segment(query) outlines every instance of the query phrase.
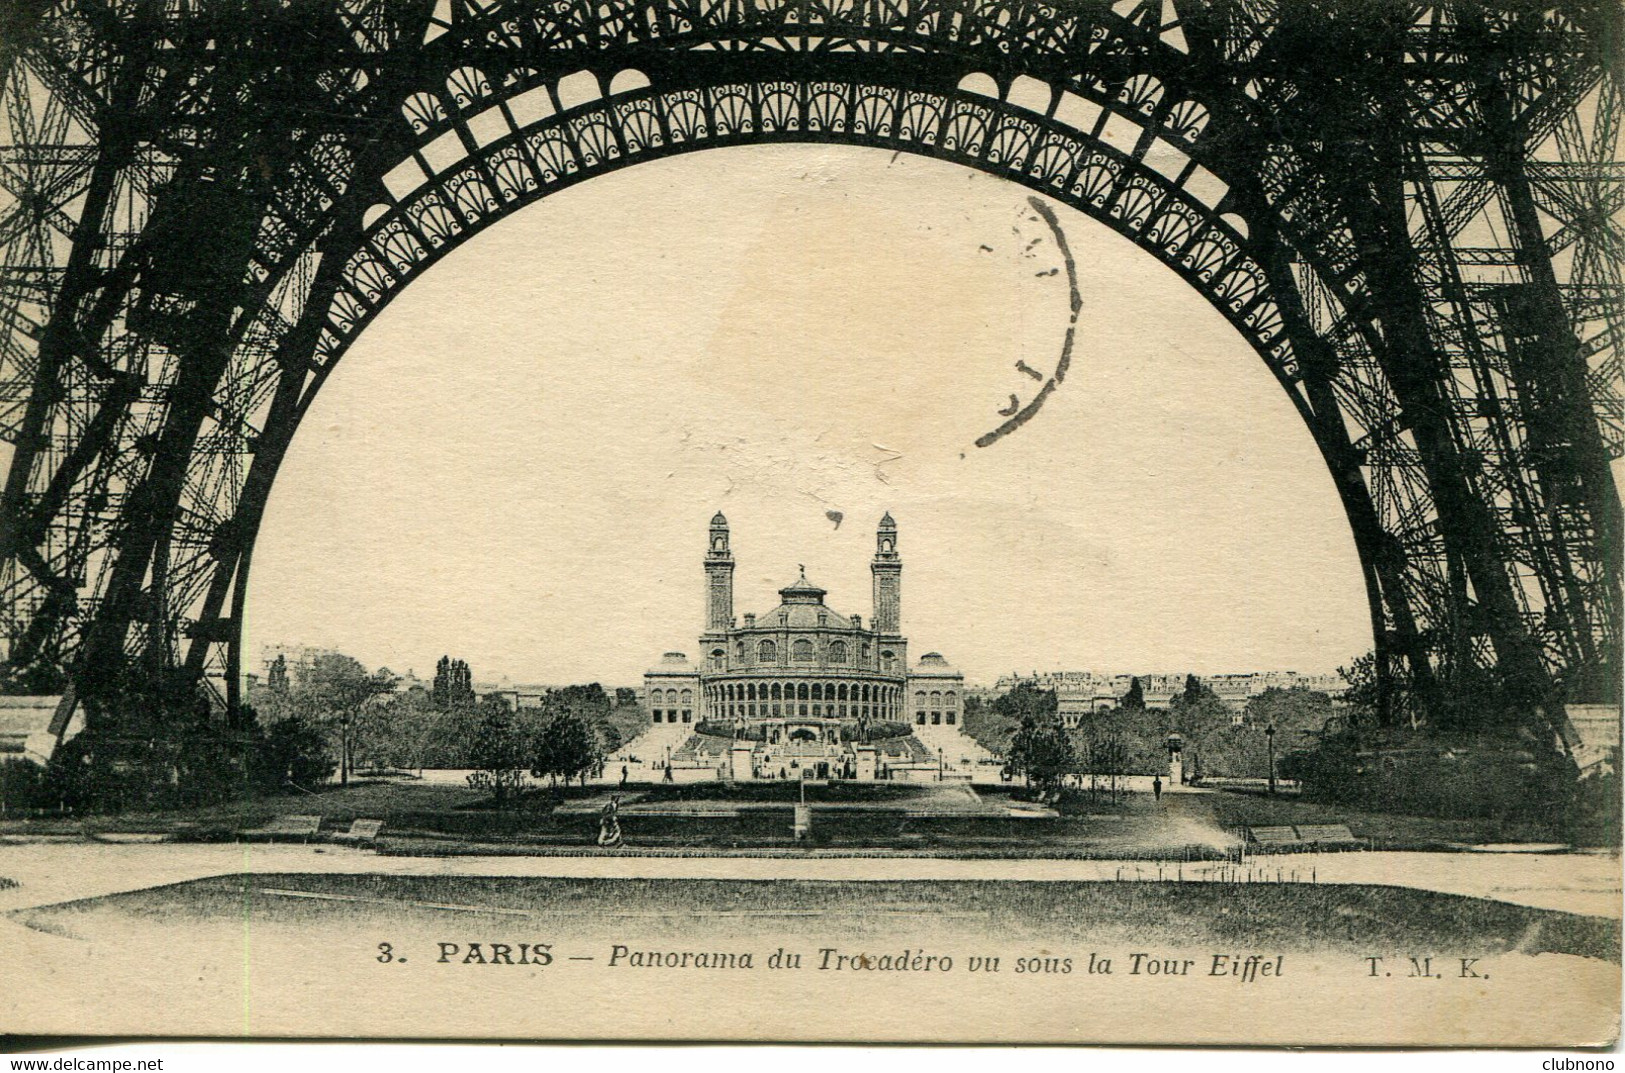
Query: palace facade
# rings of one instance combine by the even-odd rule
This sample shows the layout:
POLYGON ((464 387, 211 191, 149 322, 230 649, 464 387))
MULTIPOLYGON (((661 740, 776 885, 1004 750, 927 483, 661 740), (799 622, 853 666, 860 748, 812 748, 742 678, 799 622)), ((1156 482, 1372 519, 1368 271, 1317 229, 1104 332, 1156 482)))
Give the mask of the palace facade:
MULTIPOLYGON (((1130 689, 1136 676, 1127 674, 1107 675, 1086 671, 1035 672, 1030 675, 1013 674, 1000 677, 989 694, 989 699, 1025 683, 1056 692, 1061 719, 1067 727, 1077 727, 1092 714, 1116 708, 1130 689)), ((1199 682, 1209 687, 1236 715, 1237 723, 1249 700, 1270 689, 1306 689, 1324 693, 1335 700, 1348 690, 1348 685, 1338 674, 1303 674, 1285 671, 1197 675, 1199 682)), ((1182 672, 1138 675, 1146 708, 1165 709, 1184 691, 1187 676, 1182 672)))
POLYGON ((789 752, 837 770, 854 767, 852 745, 882 740, 911 738, 917 728, 952 728, 956 736, 962 721, 963 675, 937 653, 928 653, 910 665, 907 639, 901 632, 901 563, 896 522, 887 513, 878 524, 872 568, 872 616, 868 619, 836 611, 826 604, 826 590, 807 580, 804 568, 794 582, 779 590, 780 603, 768 611, 735 617, 733 595, 734 562, 727 519, 720 512, 711 520, 705 560, 705 618, 697 663, 681 652, 669 652, 645 676, 645 702, 652 724, 690 724, 703 735, 761 743, 753 765, 772 769, 784 758, 777 746, 810 746, 789 752))

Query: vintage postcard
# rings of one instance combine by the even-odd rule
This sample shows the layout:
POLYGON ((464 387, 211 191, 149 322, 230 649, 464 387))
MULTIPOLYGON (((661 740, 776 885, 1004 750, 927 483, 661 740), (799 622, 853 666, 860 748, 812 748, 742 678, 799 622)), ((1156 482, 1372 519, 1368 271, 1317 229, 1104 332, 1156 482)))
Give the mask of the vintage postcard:
POLYGON ((0 20, 0 1035, 1603 1048, 1618 1040, 1621 986, 1621 215, 1622 10, 1613 4, 1366 0, 11 0, 0 20))

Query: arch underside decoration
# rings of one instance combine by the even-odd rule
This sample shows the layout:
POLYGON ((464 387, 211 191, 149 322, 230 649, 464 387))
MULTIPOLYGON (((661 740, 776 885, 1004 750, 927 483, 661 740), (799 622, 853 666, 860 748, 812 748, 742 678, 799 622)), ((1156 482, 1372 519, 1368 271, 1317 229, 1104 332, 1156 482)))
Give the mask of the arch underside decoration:
MULTIPOLYGON (((1617 235, 1595 209, 1619 202, 1608 133, 1579 120, 1585 100, 1611 115, 1618 90, 1592 62, 1587 28, 1557 14, 1526 24, 1419 7, 1398 41, 1362 38, 1346 48, 1395 48, 1427 70, 1379 109, 1320 90, 1292 35, 1333 31, 1227 5, 1080 5, 1075 12, 983 0, 913 3, 626 1, 603 5, 445 4, 416 24, 400 5, 338 7, 300 27, 316 42, 267 71, 250 59, 288 14, 226 27, 205 19, 131 17, 131 40, 171 41, 221 93, 141 99, 139 78, 80 83, 64 72, 64 36, 39 32, 5 76, 9 144, 55 152, 13 153, 2 177, 18 201, 0 223, 6 258, 0 312, 8 321, 0 428, 13 447, 2 585, 8 679, 17 688, 64 671, 85 681, 126 655, 183 666, 236 692, 246 574, 268 491, 301 417, 352 341, 411 280, 484 228, 557 190, 641 161, 702 149, 780 142, 834 142, 928 155, 1005 177, 1102 222, 1177 273, 1228 319, 1267 364, 1308 425, 1345 504, 1365 572, 1378 651, 1386 670, 1419 680, 1465 662, 1572 695, 1594 693, 1618 668, 1618 503, 1606 462, 1619 440, 1617 235), (1506 71, 1467 63, 1444 74, 1437 57, 1467 52, 1466 30, 1565 55, 1567 66, 1506 71), (1319 131, 1350 120, 1340 107, 1370 112, 1368 160, 1329 148, 1319 131)), ((69 3, 41 24, 92 32, 69 3)), ((155 51, 128 57, 127 70, 177 62, 155 51)))

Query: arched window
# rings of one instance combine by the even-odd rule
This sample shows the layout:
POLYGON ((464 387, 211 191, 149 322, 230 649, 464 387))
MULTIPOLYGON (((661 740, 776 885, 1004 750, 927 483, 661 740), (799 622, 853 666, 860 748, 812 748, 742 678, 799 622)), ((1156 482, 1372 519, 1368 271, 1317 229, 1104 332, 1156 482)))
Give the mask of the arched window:
POLYGON ((714 668, 719 669, 725 665, 726 654, 724 649, 716 648, 710 653, 712 662, 714 668))
POLYGON ((885 671, 892 671, 894 660, 894 653, 888 649, 881 652, 881 669, 885 671))
POLYGON ((745 657, 745 642, 742 640, 736 642, 736 658, 741 661, 743 661, 745 657))
POLYGON ((683 706, 692 706, 692 690, 684 688, 681 692, 681 702, 683 706))
POLYGON ((776 701, 781 700, 781 686, 777 683, 773 683, 771 687, 771 700, 776 701))
MULTIPOLYGON (((803 682, 798 684, 796 688, 797 694, 797 699, 804 701, 809 699, 809 687, 807 683, 803 682)), ((804 707, 801 714, 805 714, 805 709, 804 707)))
POLYGON ((844 664, 847 660, 847 647, 844 641, 834 641, 829 645, 828 654, 829 661, 832 663, 844 664))
POLYGON ((915 702, 917 706, 923 707, 926 702, 926 693, 922 689, 915 692, 915 702))
POLYGON ((944 702, 946 706, 950 708, 954 707, 956 699, 956 694, 954 690, 949 690, 944 693, 944 702))
POLYGON ((942 695, 940 691, 932 691, 931 696, 931 706, 934 708, 940 708, 942 703, 942 695))
POLYGON ((810 640, 803 638, 794 641, 792 647, 792 659, 797 662, 811 662, 814 658, 814 646, 810 640))
POLYGON ((837 688, 837 700, 844 701, 848 699, 848 687, 846 683, 840 683, 837 688))
POLYGON ((776 662, 776 647, 773 641, 769 640, 762 640, 757 647, 757 658, 759 662, 767 663, 776 662))

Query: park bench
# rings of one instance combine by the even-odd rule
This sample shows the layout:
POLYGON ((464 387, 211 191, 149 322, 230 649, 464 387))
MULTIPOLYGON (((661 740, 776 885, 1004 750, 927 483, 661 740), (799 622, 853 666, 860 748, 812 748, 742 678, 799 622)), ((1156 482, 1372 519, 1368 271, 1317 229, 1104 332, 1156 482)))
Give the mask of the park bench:
POLYGON ((273 841, 298 839, 307 842, 318 833, 322 817, 314 815, 288 815, 276 817, 269 823, 261 827, 241 830, 237 832, 237 838, 245 840, 251 839, 273 841))
POLYGON ((1249 826, 1248 833, 1252 841, 1264 846, 1285 846, 1302 844, 1293 827, 1284 825, 1249 826))
POLYGON ((1360 840, 1354 836, 1346 824, 1318 824, 1314 825, 1298 825, 1296 829, 1301 842, 1319 845, 1343 845, 1358 844, 1360 840))
POLYGON ((355 819, 347 831, 335 833, 332 837, 335 842, 353 843, 359 846, 375 844, 384 825, 384 821, 376 819, 355 819))

